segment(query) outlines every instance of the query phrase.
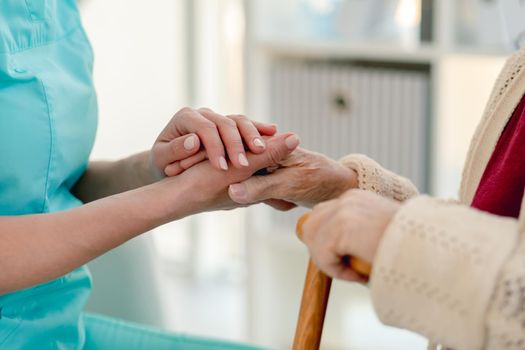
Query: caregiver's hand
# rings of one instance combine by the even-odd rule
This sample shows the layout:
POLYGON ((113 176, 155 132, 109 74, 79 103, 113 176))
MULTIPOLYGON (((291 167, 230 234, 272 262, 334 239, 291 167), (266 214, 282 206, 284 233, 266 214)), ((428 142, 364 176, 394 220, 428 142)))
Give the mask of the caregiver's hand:
MULTIPOLYGON (((267 150, 259 154, 247 153, 250 166, 240 168, 230 167, 228 171, 218 170, 208 161, 201 162, 178 176, 168 177, 156 182, 95 200, 76 208, 55 213, 11 216, 0 216, 0 292, 3 294, 45 282, 63 275, 133 238, 158 226, 177 219, 200 212, 216 209, 225 209, 238 205, 229 200, 227 189, 230 183, 242 181, 250 176, 258 169, 273 166, 297 147, 299 140, 297 136, 290 133, 267 138, 267 150)), ((114 181, 123 181, 119 178, 114 181)))
POLYGON ((342 257, 347 256, 356 256, 369 263, 373 262, 379 243, 388 225, 398 210, 401 204, 391 199, 383 197, 371 192, 353 189, 347 192, 337 199, 320 204, 315 207, 303 227, 303 240, 308 247, 311 257, 318 267, 329 276, 350 281, 361 281, 361 277, 346 264, 342 257))
POLYGON ((270 175, 253 177, 241 183, 230 185, 229 192, 231 199, 240 204, 246 204, 264 201, 268 204, 283 210, 293 207, 290 203, 311 207, 317 203, 336 198, 349 189, 357 187, 357 177, 356 173, 324 155, 299 148, 278 164, 278 169, 270 175))
POLYGON ((227 170, 226 151, 233 167, 240 168, 249 166, 246 158, 245 147, 252 153, 259 154, 265 150, 264 136, 273 136, 277 130, 275 125, 253 122, 240 115, 221 116, 208 109, 195 110, 190 108, 182 108, 172 119, 158 137, 151 150, 146 151, 115 161, 92 161, 72 190, 75 195, 85 203, 134 189, 154 183, 168 176, 177 175, 208 157, 215 169, 227 170))
POLYGON ((259 154, 247 153, 249 163, 248 167, 237 168, 231 167, 226 171, 218 170, 208 161, 203 161, 195 165, 178 176, 165 178, 156 184, 163 197, 160 210, 164 211, 168 210, 167 215, 178 215, 174 217, 169 217, 168 221, 200 212, 223 209, 229 209, 241 206, 229 198, 227 191, 230 184, 245 180, 258 170, 278 165, 276 164, 296 149, 300 141, 294 133, 286 133, 266 138, 267 147, 265 151, 259 154), (184 191, 184 196, 177 198, 170 193, 171 188, 184 191), (183 212, 170 213, 171 208, 182 208, 183 212), (185 203, 181 207, 181 200, 185 203))
POLYGON ((275 134, 277 128, 273 125, 252 121, 241 115, 235 115, 223 116, 207 108, 195 109, 185 107, 176 113, 158 137, 151 150, 151 162, 158 178, 177 175, 203 159, 202 155, 195 155, 200 149, 202 142, 206 154, 215 168, 224 171, 228 170, 228 163, 226 159, 226 153, 232 165, 237 168, 248 167, 249 163, 246 154, 244 144, 253 154, 259 154, 265 151, 265 142, 262 136, 271 136, 275 134))

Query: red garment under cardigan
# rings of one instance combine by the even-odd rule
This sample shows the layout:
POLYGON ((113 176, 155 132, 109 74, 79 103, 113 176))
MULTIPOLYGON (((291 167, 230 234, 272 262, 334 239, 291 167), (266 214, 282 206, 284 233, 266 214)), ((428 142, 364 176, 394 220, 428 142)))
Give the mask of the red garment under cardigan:
POLYGON ((472 203, 472 207, 497 215, 518 218, 520 213, 520 209, 525 187, 525 96, 524 96, 508 122, 498 142, 481 179, 472 203))

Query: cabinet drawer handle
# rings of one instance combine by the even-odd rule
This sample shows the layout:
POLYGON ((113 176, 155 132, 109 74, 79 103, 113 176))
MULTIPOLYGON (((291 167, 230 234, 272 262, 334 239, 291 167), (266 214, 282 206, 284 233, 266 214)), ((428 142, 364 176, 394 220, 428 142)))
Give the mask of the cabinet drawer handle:
POLYGON ((351 103, 351 99, 347 94, 340 92, 336 92, 332 95, 332 99, 331 103, 333 107, 337 112, 342 113, 347 113, 351 111, 352 104, 351 103))

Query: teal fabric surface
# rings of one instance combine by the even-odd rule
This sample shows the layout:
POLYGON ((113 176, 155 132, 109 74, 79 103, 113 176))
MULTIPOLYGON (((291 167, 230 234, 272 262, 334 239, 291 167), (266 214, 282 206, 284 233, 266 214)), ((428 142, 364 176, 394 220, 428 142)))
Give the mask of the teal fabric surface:
MULTIPOLYGON (((57 212, 79 206, 81 202, 71 194, 70 190, 85 170, 95 137, 97 122, 97 103, 92 81, 92 51, 81 24, 75 0, 0 0, 0 215, 16 215, 57 212)), ((84 266, 66 275, 47 283, 23 290, 0 296, 0 349, 189 349, 250 349, 242 346, 172 335, 126 323, 89 315, 84 318, 83 310, 91 289, 91 277, 88 268, 84 266)))
MULTIPOLYGON (((85 170, 94 140, 97 124, 97 104, 92 82, 92 52, 82 28, 75 0, 0 0, 0 215, 18 215, 61 211, 81 205, 80 201, 71 194, 70 189, 85 170)), ((24 290, 0 296, 0 349, 74 349, 83 347, 85 335, 81 314, 91 289, 91 278, 87 267, 82 267, 56 280, 24 290)))
POLYGON ((164 332, 153 328, 114 319, 100 315, 92 314, 85 314, 86 336, 85 350, 90 350, 101 349, 101 343, 104 349, 125 350, 141 350, 145 349, 166 350, 240 350, 257 349, 262 350, 262 348, 253 347, 229 342, 164 332))

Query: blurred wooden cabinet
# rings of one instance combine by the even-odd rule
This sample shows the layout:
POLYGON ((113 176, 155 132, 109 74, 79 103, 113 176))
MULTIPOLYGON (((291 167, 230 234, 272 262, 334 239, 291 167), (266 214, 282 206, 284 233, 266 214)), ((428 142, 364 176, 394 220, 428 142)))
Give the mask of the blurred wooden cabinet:
POLYGON ((418 187, 424 190, 427 186, 426 176, 429 142, 428 134, 429 114, 430 73, 428 65, 407 65, 403 67, 394 67, 382 65, 370 65, 341 61, 311 61, 277 60, 272 67, 271 79, 270 114, 282 130, 291 130, 301 135, 303 147, 325 154, 336 159, 349 153, 361 153, 366 154, 395 172, 411 178, 418 187))

